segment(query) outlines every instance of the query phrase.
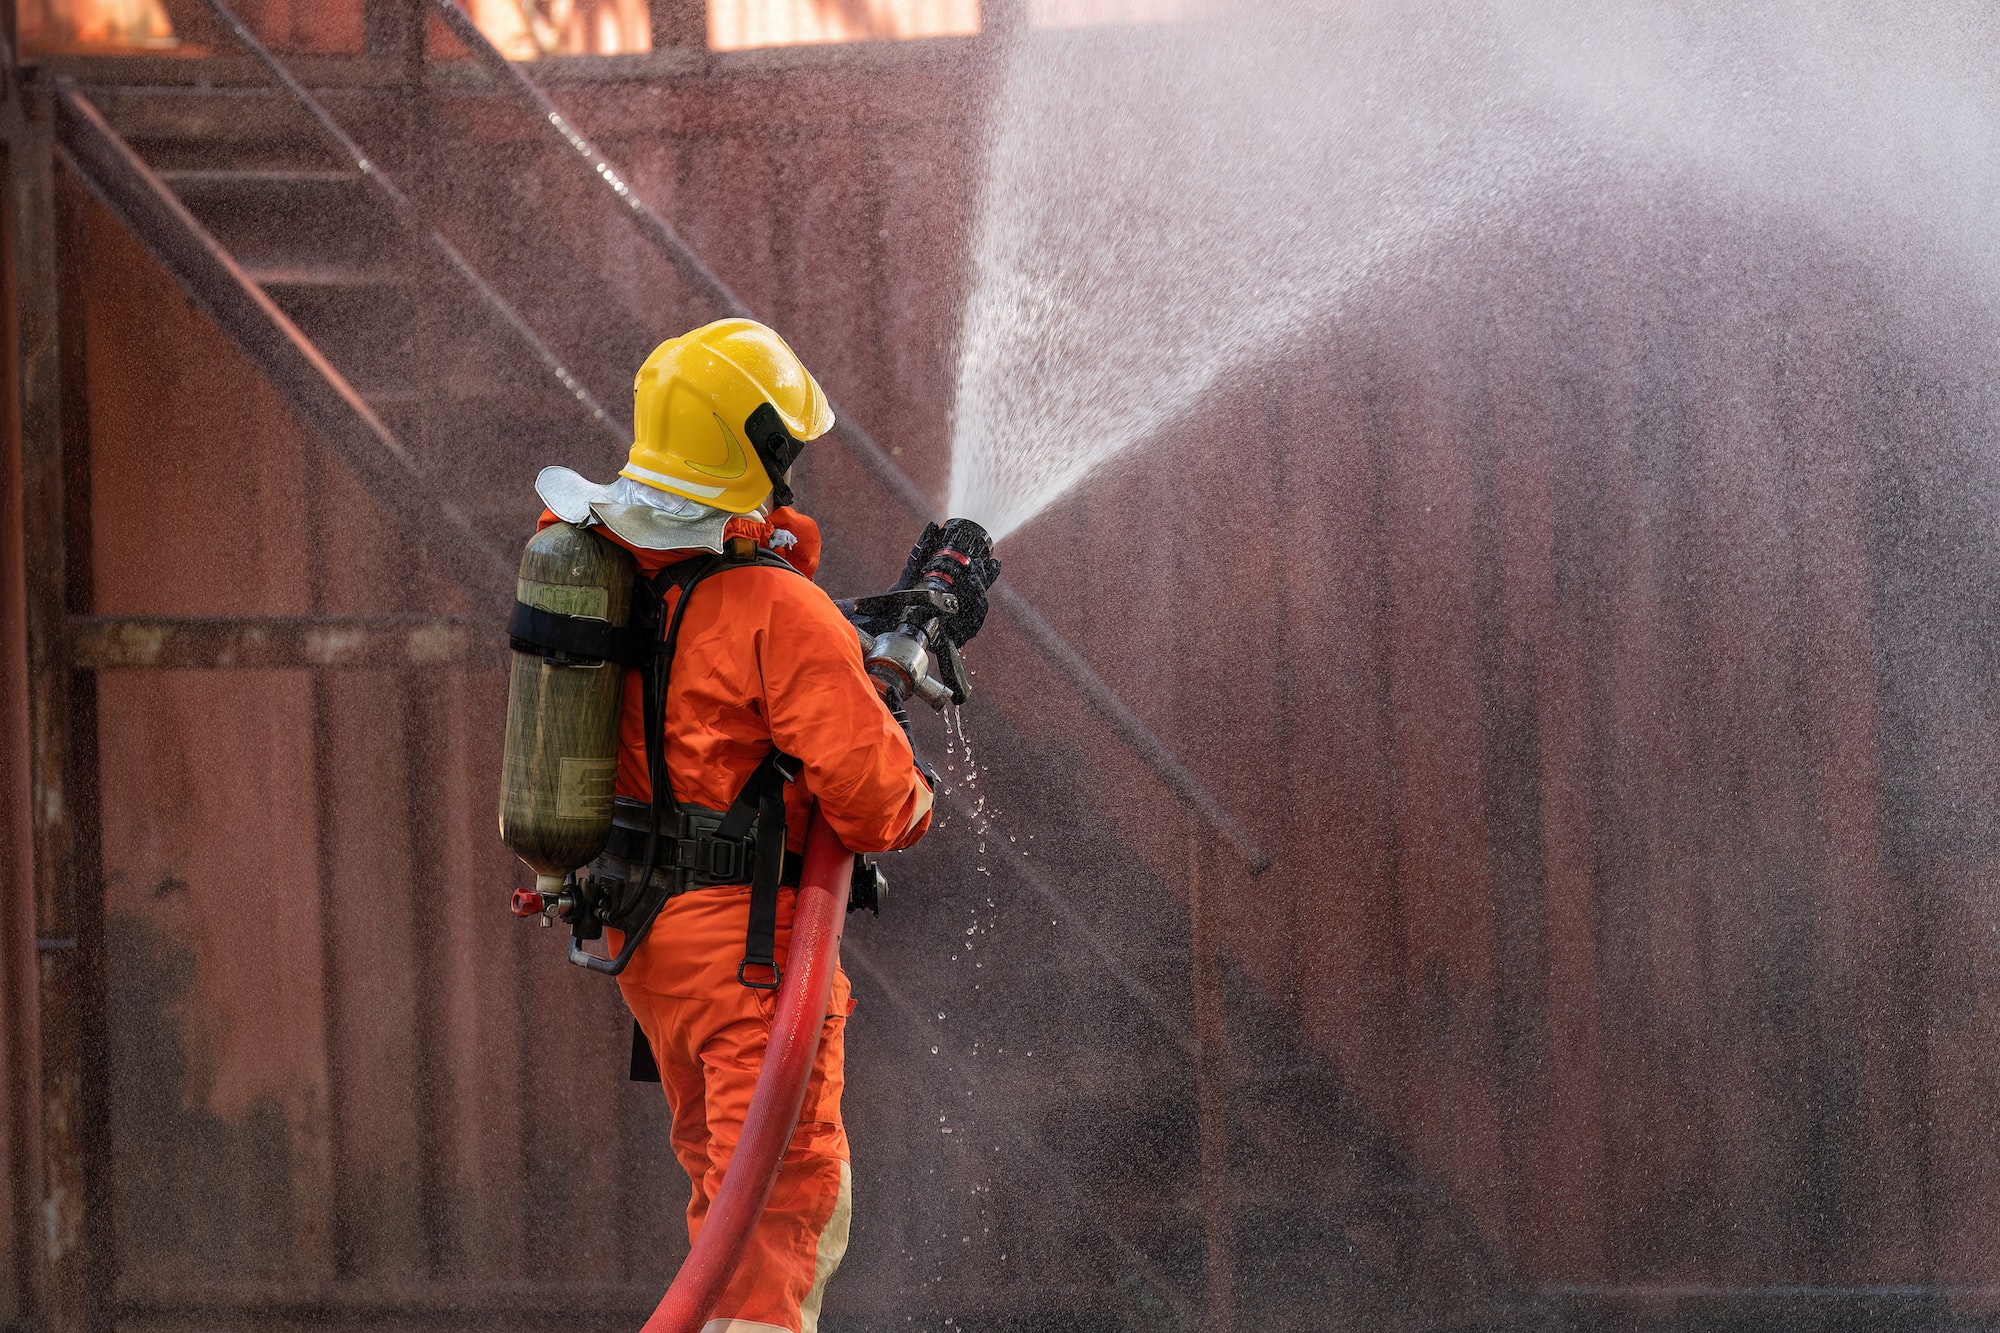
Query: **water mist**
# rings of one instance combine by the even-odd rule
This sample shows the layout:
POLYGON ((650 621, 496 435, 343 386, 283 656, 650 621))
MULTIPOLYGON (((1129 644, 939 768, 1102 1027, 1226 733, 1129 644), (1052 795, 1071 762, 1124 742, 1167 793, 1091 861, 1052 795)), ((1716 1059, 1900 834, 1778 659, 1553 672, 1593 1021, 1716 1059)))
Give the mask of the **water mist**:
POLYGON ((1887 268, 1940 256, 1990 287, 2000 102, 1986 53, 1999 25, 1989 7, 1958 2, 1909 8, 1774 2, 1640 5, 1595 2, 1411 5, 1362 3, 1217 6, 1203 21, 1030 29, 1016 40, 997 100, 960 347, 949 507, 1004 537, 1101 466, 1150 438, 1218 382, 1278 353, 1308 324, 1350 311, 1358 299, 1394 300, 1395 273, 1451 237, 1496 224, 1557 226, 1576 201, 1613 189, 1666 200, 1683 191, 1748 209, 1776 211, 1887 268))

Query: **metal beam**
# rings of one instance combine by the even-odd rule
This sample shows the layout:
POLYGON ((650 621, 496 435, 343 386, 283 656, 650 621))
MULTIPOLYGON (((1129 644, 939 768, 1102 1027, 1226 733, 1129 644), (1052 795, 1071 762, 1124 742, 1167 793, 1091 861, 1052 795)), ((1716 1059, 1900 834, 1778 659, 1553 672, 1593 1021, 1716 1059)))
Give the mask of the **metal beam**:
POLYGON ((1197 1046, 1196 1073, 1199 1163, 1204 1231, 1204 1268, 1208 1303, 1206 1327, 1214 1333, 1234 1333, 1234 1235, 1229 1140, 1229 1082, 1224 1060, 1228 1048, 1221 974, 1220 942, 1217 921, 1220 897, 1205 870, 1205 840, 1196 829, 1189 828, 1187 884, 1190 916, 1190 971, 1197 1046))
POLYGON ((298 616, 232 617, 132 617, 76 616, 69 621, 70 664, 82 672, 133 668, 291 670, 504 665, 505 646, 491 624, 418 615, 354 616, 298 616))
POLYGON ((34 1290, 39 1326, 51 1333, 90 1333, 96 1323, 99 1295, 93 1246, 103 1220, 91 1216, 92 1129, 97 1123, 86 1066, 93 1015, 93 950, 82 948, 89 916, 80 900, 80 812, 88 793, 71 790, 78 700, 67 658, 68 518, 52 137, 45 103, 33 121, 10 125, 8 219, 13 287, 16 406, 21 446, 22 541, 24 547, 34 916, 37 939, 71 945, 37 949, 37 1030, 28 1036, 40 1070, 39 1150, 32 1173, 39 1205, 34 1290))

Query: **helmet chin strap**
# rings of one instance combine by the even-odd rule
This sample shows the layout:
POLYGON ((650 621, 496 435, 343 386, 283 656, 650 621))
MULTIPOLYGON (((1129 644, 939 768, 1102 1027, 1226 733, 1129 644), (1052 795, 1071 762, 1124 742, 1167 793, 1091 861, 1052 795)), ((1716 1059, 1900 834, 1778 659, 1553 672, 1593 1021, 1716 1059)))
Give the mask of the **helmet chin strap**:
POLYGON ((775 479, 773 489, 756 508, 743 516, 756 521, 768 521, 773 511, 792 502, 789 485, 789 470, 785 474, 775 479), (781 488, 785 493, 784 497, 780 498, 779 492, 781 488))

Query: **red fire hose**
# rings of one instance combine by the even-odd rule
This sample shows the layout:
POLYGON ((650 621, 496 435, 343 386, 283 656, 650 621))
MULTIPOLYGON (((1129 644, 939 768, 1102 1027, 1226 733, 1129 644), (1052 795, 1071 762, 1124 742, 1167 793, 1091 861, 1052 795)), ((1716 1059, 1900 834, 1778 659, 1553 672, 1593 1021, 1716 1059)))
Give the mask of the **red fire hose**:
POLYGON ((808 827, 803 869, 788 952, 766 1054, 734 1155, 699 1235, 665 1296, 644 1326, 643 1333, 698 1333, 734 1272, 750 1232, 762 1213, 800 1114, 830 997, 852 876, 853 856, 814 811, 808 827))

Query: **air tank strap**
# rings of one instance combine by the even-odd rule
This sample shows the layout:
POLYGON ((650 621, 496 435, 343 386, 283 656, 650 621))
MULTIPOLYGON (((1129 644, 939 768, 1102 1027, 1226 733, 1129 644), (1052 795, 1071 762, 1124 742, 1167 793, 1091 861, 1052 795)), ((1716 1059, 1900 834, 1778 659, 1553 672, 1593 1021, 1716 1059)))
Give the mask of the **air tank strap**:
POLYGON ((775 989, 781 978, 775 959, 775 931, 780 882, 784 871, 786 831, 785 786, 798 772, 798 762, 774 748, 751 774, 715 832, 716 841, 725 843, 746 838, 754 829, 756 849, 749 907, 745 954, 737 973, 740 984, 757 989, 775 989))
POLYGON ((599 619, 562 614, 516 600, 507 627, 511 647, 521 653, 595 662, 610 661, 626 667, 641 667, 651 652, 649 625, 618 627, 599 619))

